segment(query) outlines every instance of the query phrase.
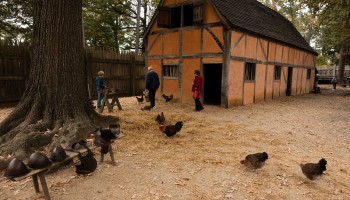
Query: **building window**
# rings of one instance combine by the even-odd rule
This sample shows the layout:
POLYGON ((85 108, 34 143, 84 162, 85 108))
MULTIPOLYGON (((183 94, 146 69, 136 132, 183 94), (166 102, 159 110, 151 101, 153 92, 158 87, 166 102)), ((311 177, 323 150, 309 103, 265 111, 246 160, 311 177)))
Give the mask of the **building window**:
POLYGON ((163 76, 165 77, 169 77, 178 78, 178 76, 179 66, 177 65, 163 65, 163 76))
POLYGON ((201 24, 203 19, 203 6, 204 6, 203 2, 198 2, 200 3, 193 4, 189 4, 173 7, 159 7, 158 9, 157 24, 158 27, 167 28, 175 28, 182 27, 191 26, 194 24, 201 24))
POLYGON ((193 10, 193 23, 196 24, 202 24, 203 18, 203 6, 204 8, 203 4, 197 4, 199 5, 194 5, 193 10))
POLYGON ((244 78, 245 76, 244 80, 249 81, 254 81, 255 79, 256 63, 252 63, 246 62, 245 65, 245 73, 244 78))
POLYGON ((281 66, 275 65, 274 80, 280 80, 281 76, 281 66))
POLYGON ((307 69, 307 79, 310 79, 311 75, 311 69, 307 69))

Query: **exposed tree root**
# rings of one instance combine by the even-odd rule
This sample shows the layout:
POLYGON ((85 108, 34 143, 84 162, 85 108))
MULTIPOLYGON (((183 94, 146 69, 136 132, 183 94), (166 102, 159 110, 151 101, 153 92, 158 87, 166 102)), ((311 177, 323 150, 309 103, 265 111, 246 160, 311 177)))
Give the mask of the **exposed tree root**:
POLYGON ((100 115, 94 111, 90 104, 86 104, 85 111, 78 115, 71 114, 70 117, 74 116, 76 118, 66 118, 56 117, 48 119, 47 115, 52 117, 43 111, 39 112, 38 107, 34 106, 26 113, 20 112, 21 110, 17 109, 6 119, 0 124, 0 130, 2 131, 0 137, 0 155, 6 158, 5 162, 0 160, 0 169, 6 167, 7 164, 13 156, 23 159, 27 158, 32 153, 37 150, 43 150, 44 147, 48 145, 56 145, 60 143, 80 140, 85 138, 91 134, 98 127, 108 126, 109 124, 118 123, 119 119, 113 116, 104 116, 100 115), (53 138, 54 136, 57 136, 54 141, 53 138), (41 116, 40 120, 37 116, 41 116))

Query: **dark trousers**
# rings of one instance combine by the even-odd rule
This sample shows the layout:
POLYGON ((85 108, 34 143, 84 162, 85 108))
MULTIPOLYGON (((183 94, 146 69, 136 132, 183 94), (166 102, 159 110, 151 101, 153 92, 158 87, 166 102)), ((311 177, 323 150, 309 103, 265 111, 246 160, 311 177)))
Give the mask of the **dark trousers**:
POLYGON ((156 90, 158 89, 149 89, 149 94, 150 106, 153 107, 155 106, 155 98, 156 90))
POLYGON ((196 111, 200 111, 200 110, 204 109, 204 108, 201 103, 199 98, 195 99, 195 107, 196 111))
POLYGON ((336 85, 338 85, 336 83, 332 83, 333 85, 333 89, 336 89, 336 85))

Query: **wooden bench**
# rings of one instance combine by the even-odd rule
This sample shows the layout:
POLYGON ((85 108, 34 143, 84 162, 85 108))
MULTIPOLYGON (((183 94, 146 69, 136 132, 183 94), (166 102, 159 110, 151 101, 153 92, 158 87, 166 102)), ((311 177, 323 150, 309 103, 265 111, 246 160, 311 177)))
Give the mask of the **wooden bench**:
MULTIPOLYGON (((45 197, 46 200, 51 200, 45 177, 45 174, 51 170, 52 169, 58 168, 63 164, 69 162, 79 155, 79 153, 77 152, 83 153, 88 152, 86 148, 82 147, 82 148, 78 150, 72 151, 65 150, 67 157, 66 159, 60 162, 56 162, 49 166, 44 168, 40 169, 31 170, 30 173, 29 173, 24 176, 18 177, 11 180, 15 181, 19 181, 24 179, 31 176, 33 183, 36 194, 40 192, 39 187, 38 176, 40 180, 40 181, 45 197)), ((111 146, 109 153, 111 157, 112 163, 115 167, 116 163, 114 158, 114 154, 111 146)), ((88 146, 90 150, 92 150, 98 147, 94 145, 90 144, 88 146)), ((101 153, 100 162, 102 163, 104 158, 104 154, 101 153)))
POLYGON ((104 109, 104 106, 107 106, 108 112, 112 112, 114 105, 117 105, 119 110, 123 110, 122 109, 121 105, 119 101, 118 94, 117 92, 109 92, 109 89, 105 89, 104 92, 104 96, 101 103, 101 107, 99 109, 99 113, 102 113, 104 109), (109 101, 107 97, 112 97, 112 99, 111 104, 109 101))

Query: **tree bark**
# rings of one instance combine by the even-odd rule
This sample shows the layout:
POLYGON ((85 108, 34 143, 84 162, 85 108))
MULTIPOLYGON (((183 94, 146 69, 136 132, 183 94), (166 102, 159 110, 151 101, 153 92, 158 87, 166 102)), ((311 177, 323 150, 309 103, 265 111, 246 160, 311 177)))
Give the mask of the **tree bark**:
POLYGON ((82 0, 61 0, 57 1, 45 0, 33 0, 34 16, 33 39, 31 55, 31 67, 29 76, 25 91, 18 105, 10 115, 0 123, 0 155, 14 154, 14 156, 22 157, 27 156, 35 150, 54 142, 56 143, 67 141, 83 139, 99 126, 117 122, 118 119, 110 116, 104 117, 98 114, 94 110, 88 97, 88 93, 86 83, 86 71, 83 62, 82 17, 82 0), (58 137, 53 142, 52 138, 56 133, 58 137))
POLYGON ((344 81, 344 77, 345 61, 345 50, 346 52, 345 46, 346 45, 342 44, 340 49, 339 56, 340 56, 339 59, 338 72, 337 77, 338 75, 338 84, 340 84, 344 83, 345 79, 344 81))

